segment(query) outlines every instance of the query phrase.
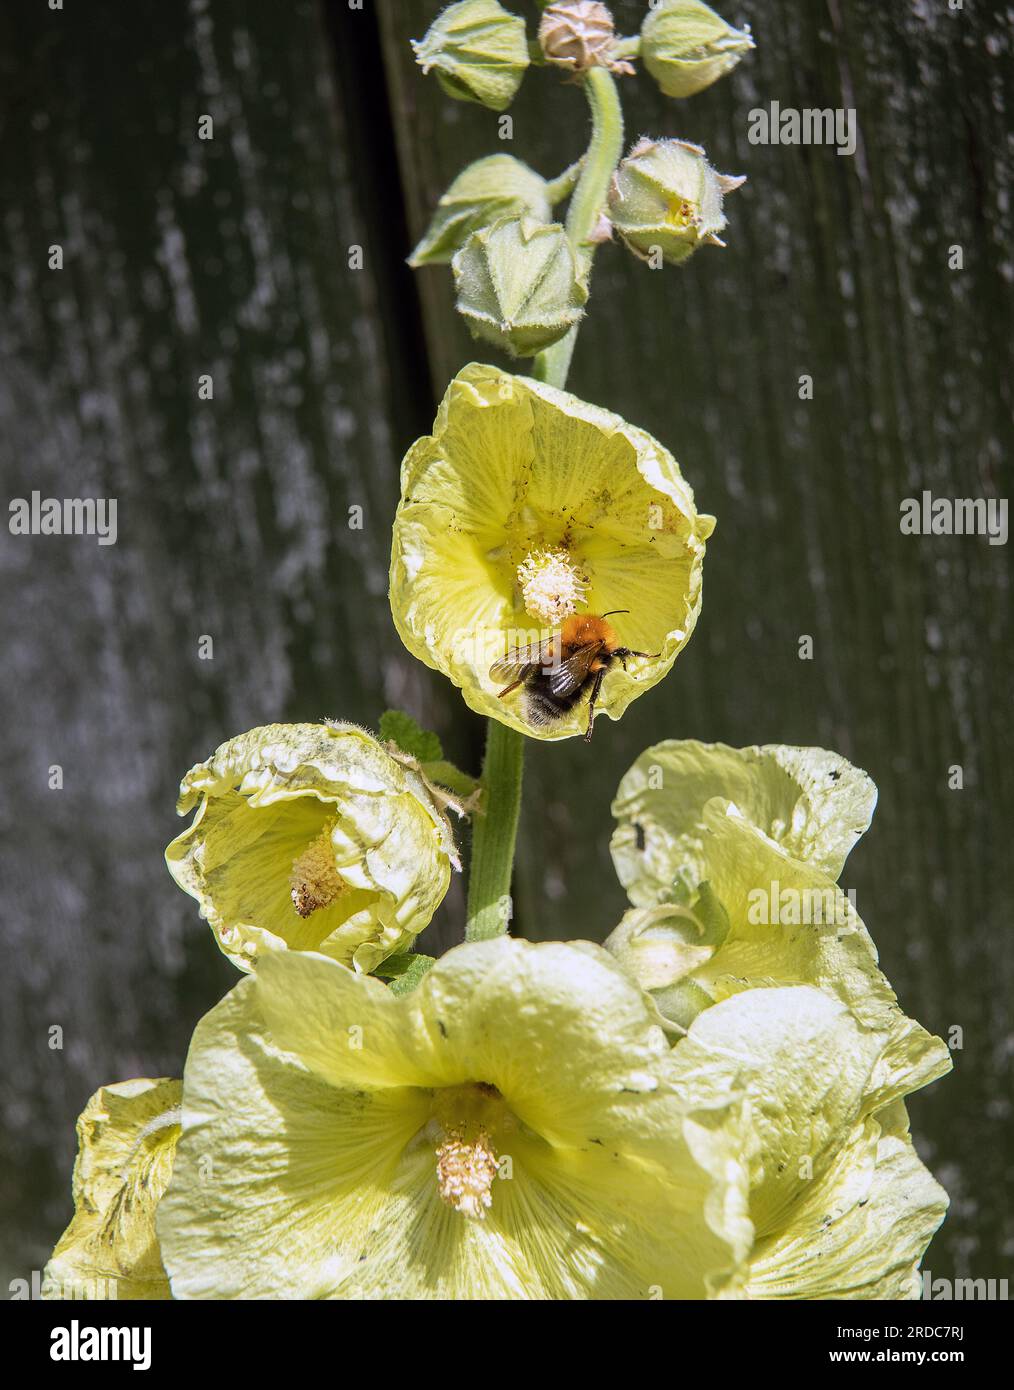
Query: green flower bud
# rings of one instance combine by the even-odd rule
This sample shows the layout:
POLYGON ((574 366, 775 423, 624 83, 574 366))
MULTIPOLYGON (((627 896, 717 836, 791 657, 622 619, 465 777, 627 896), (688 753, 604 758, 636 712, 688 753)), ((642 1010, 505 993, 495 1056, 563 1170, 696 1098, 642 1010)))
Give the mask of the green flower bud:
POLYGON ((579 275, 574 253, 560 223, 543 224, 529 217, 504 219, 473 234, 452 261, 457 293, 457 306, 474 337, 493 343, 513 356, 531 357, 561 338, 582 316, 589 291, 579 275))
POLYGON ((506 10, 495 0, 460 0, 441 12, 421 41, 412 41, 416 59, 426 74, 435 69, 441 88, 452 98, 476 102, 501 112, 511 104, 530 62, 524 20, 506 10))
POLYGON ((567 0, 550 6, 544 11, 537 36, 544 56, 549 63, 566 68, 573 72, 583 72, 593 66, 605 66, 614 72, 630 75, 635 71, 630 64, 613 56, 616 39, 613 18, 607 6, 598 0, 567 0))
POLYGON ((735 29, 701 0, 663 0, 662 4, 650 10, 642 26, 640 54, 647 70, 654 78, 665 95, 679 98, 691 96, 709 86, 735 67, 746 52, 755 47, 747 25, 741 30, 735 29))
POLYGON ((511 155, 497 154, 476 161, 463 170, 441 198, 430 225, 409 259, 409 264, 414 267, 430 264, 447 264, 474 232, 504 218, 526 214, 546 224, 552 220, 552 207, 548 197, 546 181, 525 164, 511 155))
POLYGON ((613 224, 631 251, 647 260, 659 253, 667 263, 677 264, 686 260, 700 245, 726 245, 717 235, 727 224, 722 205, 724 195, 739 187, 746 178, 718 174, 709 164, 703 149, 690 143, 672 139, 655 141, 642 137, 618 167, 609 194, 609 214, 613 224))

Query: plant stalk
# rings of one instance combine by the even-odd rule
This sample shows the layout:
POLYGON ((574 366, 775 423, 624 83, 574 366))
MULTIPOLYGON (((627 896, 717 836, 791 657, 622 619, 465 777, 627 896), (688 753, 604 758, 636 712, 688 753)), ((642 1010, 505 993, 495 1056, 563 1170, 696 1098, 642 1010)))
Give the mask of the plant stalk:
MULTIPOLYGON (((569 205, 565 229, 580 269, 586 276, 590 275, 595 246, 590 239, 606 203, 609 185, 622 153, 624 131, 622 111, 616 81, 606 68, 595 66, 587 71, 582 84, 589 104, 592 121, 592 136, 577 185, 569 205)), ((536 356, 533 365, 533 377, 562 389, 566 382, 580 324, 575 324, 563 338, 536 356)))
MULTIPOLYGON (((513 912, 510 892, 521 797, 525 737, 492 718, 487 725, 487 740, 482 773, 482 810, 474 817, 467 914, 466 941, 488 940, 507 932, 513 912)), ((595 246, 591 238, 606 201, 610 181, 622 153, 623 137, 622 112, 615 80, 604 67, 592 67, 582 81, 592 117, 592 137, 567 211, 566 232, 582 274, 589 275, 595 246)), ((560 341, 534 357, 533 376, 561 389, 565 386, 579 325, 574 325, 560 341)))
POLYGON ((466 933, 467 941, 486 940, 506 933, 513 912, 510 893, 516 835, 520 809, 525 736, 491 718, 487 723, 487 740, 482 772, 483 802, 480 812, 474 816, 466 933))

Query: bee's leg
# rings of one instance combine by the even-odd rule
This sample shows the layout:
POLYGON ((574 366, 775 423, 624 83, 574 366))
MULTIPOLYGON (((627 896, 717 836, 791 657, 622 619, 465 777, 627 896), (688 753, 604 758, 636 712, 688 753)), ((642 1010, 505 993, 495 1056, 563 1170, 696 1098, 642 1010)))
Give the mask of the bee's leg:
POLYGON ((497 693, 497 698, 502 698, 509 694, 522 684, 525 678, 523 676, 497 693))
POLYGON ((603 666, 595 675, 589 701, 589 714, 587 730, 585 736, 585 741, 590 742, 592 738, 595 706, 607 668, 603 666))
POLYGON ((612 655, 620 660, 625 672, 627 670, 626 661, 628 657, 635 657, 649 659, 657 659, 662 653, 657 653, 653 654, 624 648, 616 648, 612 655))

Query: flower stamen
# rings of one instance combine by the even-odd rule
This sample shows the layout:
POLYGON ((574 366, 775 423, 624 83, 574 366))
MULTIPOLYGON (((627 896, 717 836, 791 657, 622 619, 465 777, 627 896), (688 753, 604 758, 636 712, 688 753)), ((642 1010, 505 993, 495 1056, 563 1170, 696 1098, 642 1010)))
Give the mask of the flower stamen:
POLYGON ((575 612, 577 604, 583 601, 587 586, 565 551, 557 549, 532 551, 517 568, 517 578, 526 612, 543 626, 557 626, 567 617, 575 612))
POLYGON ((466 1139, 462 1130, 452 1132, 436 1149, 438 1190, 443 1201, 460 1213, 474 1218, 485 1219, 486 1211, 492 1206, 492 1184, 498 1172, 498 1160, 486 1130, 480 1126, 471 1140, 466 1139))
POLYGON ((298 916, 305 918, 319 910, 329 906, 349 887, 336 871, 330 833, 335 823, 333 818, 327 821, 318 835, 293 862, 290 880, 292 901, 298 916))

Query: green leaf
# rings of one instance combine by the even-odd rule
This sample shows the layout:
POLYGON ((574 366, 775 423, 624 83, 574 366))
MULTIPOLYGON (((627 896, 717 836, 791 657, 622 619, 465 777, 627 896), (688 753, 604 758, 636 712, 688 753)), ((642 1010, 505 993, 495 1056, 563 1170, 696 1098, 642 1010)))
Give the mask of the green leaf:
POLYGON ((475 792, 479 785, 479 780, 457 768, 453 763, 442 759, 432 762, 421 763, 422 772, 429 781, 447 789, 459 796, 467 798, 475 792))
POLYGON ((380 722, 380 735, 382 740, 394 742, 397 746, 421 763, 441 761, 443 754, 442 745, 436 734, 422 729, 413 717, 404 711, 388 710, 382 716, 380 722))
POLYGON ((435 963, 435 958, 422 954, 410 952, 402 952, 388 958, 375 968, 374 975, 389 981, 392 993, 400 995, 411 992, 435 963))

